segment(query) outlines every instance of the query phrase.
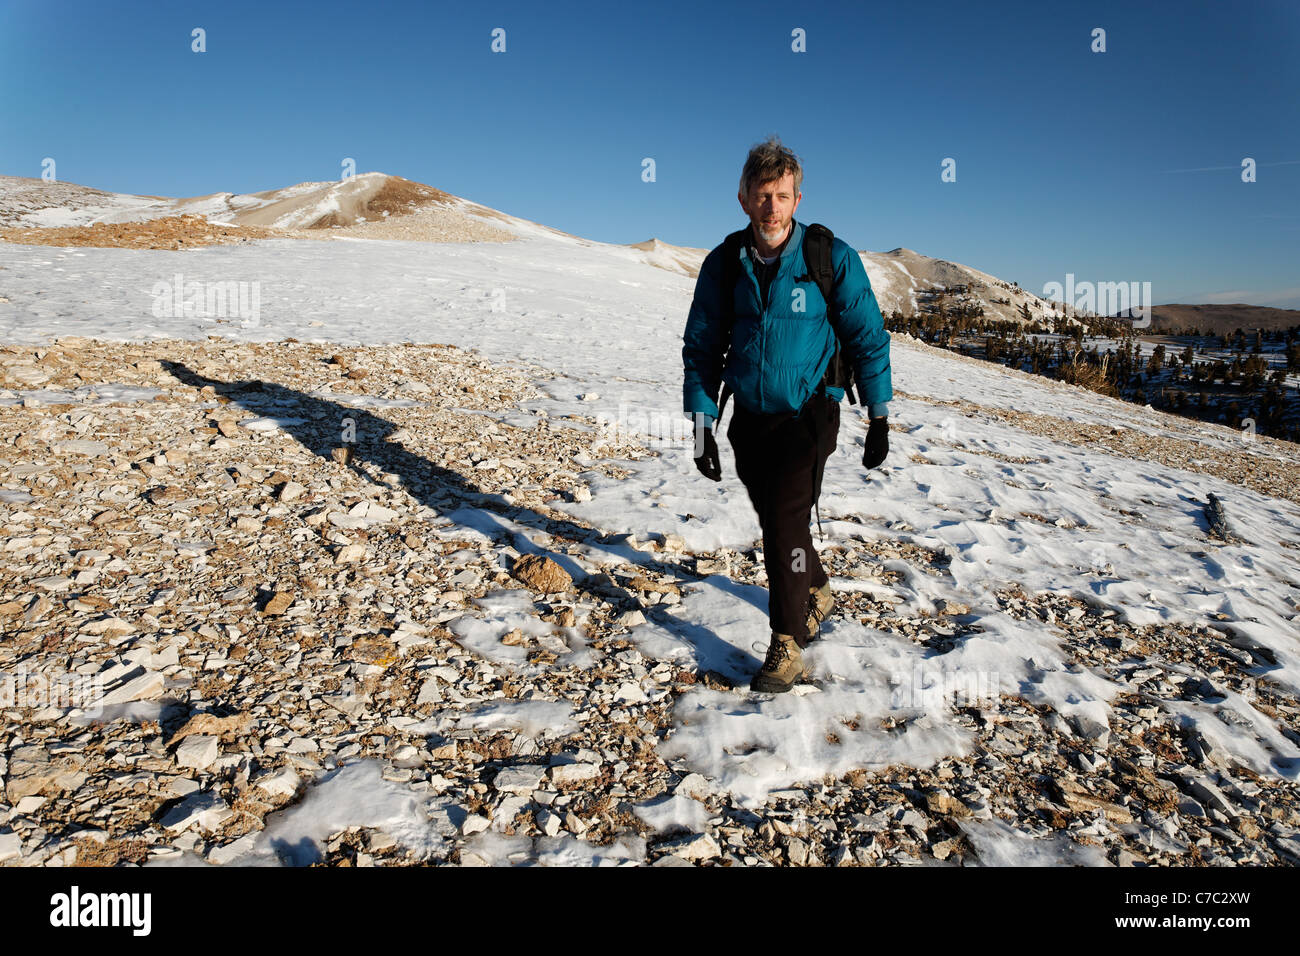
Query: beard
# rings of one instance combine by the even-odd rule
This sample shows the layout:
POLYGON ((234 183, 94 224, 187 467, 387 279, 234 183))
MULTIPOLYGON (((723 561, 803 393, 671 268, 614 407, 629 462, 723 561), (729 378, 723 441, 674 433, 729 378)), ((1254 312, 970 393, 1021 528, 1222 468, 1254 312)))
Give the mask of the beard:
POLYGON ((754 224, 756 232, 768 243, 775 243, 785 232, 789 225, 789 220, 781 220, 774 226, 768 225, 760 220, 754 224))

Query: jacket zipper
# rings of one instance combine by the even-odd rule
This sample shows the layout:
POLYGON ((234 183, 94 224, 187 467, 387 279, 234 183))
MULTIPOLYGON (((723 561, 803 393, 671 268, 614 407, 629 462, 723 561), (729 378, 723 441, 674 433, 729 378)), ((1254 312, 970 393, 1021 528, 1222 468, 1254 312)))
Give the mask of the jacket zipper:
POLYGON ((776 263, 777 272, 772 278, 765 297, 756 275, 748 244, 745 245, 744 251, 749 277, 757 294, 757 298, 760 303, 760 316, 759 321, 760 335, 759 402, 760 410, 765 406, 763 391, 763 371, 766 367, 765 357, 767 340, 769 303, 772 287, 777 283, 784 265, 785 255, 779 256, 776 263))

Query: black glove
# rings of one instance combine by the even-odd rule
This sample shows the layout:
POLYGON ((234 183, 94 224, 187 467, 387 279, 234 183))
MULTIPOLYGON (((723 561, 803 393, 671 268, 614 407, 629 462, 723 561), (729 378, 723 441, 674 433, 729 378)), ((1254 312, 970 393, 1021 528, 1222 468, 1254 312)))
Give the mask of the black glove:
POLYGON ((711 427, 704 424, 702 419, 696 421, 695 432, 695 448, 696 456, 694 460, 699 471, 706 477, 716 482, 721 482, 721 473, 719 452, 711 427))
POLYGON ((885 459, 889 450, 888 437, 889 430, 887 417, 871 419, 864 444, 863 464, 867 468, 878 467, 885 459))

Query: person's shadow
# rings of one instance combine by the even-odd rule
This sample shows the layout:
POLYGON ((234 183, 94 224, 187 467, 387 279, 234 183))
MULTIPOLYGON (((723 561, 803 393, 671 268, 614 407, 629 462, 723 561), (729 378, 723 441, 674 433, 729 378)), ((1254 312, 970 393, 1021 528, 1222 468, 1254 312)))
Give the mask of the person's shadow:
MULTIPOLYGON (((331 460, 335 448, 351 449, 346 466, 368 481, 375 479, 362 465, 396 476, 413 499, 447 518, 518 550, 521 555, 545 554, 566 570, 577 584, 592 576, 575 561, 559 552, 539 547, 512 527, 512 523, 533 528, 558 539, 594 545, 637 566, 699 585, 705 576, 694 573, 693 562, 667 563, 627 545, 624 534, 606 534, 507 500, 503 495, 485 491, 455 471, 405 448, 401 442, 385 440, 398 426, 364 408, 348 404, 341 393, 338 401, 321 398, 276 383, 257 380, 226 382, 203 376, 182 363, 162 359, 163 368, 183 383, 199 390, 206 386, 253 415, 277 419, 281 428, 318 457, 331 460)), ((733 656, 736 650, 712 631, 666 615, 654 614, 653 618, 696 647, 700 664, 733 656)), ((731 590, 732 594, 758 604, 747 588, 731 590)))

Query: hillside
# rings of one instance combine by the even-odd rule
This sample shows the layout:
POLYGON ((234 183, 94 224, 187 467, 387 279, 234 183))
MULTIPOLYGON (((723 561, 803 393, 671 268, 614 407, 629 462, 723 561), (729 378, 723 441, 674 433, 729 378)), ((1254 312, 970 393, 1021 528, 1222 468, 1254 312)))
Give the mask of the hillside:
MULTIPOLYGON (((893 336, 890 455, 882 469, 862 470, 860 410, 846 406, 838 447, 826 468, 819 544, 838 602, 809 659, 812 681, 776 698, 746 692, 768 636, 757 524, 724 440, 721 485, 695 472, 681 407, 681 330, 695 282, 662 264, 667 251, 588 242, 502 219, 515 241, 466 243, 253 240, 190 252, 0 245, 0 612, 5 670, 30 675, 6 704, 0 862, 613 863, 748 865, 1296 864, 1300 859, 1300 466, 1286 444, 1195 423, 893 336)), ((933 267, 899 249, 898 289, 933 267)))
POLYGON ((1011 283, 971 267, 923 255, 905 248, 898 248, 886 253, 860 252, 883 311, 897 310, 905 315, 915 314, 925 306, 933 293, 947 289, 962 290, 948 297, 948 308, 966 304, 977 304, 984 308, 985 318, 1022 323, 1021 307, 1025 305, 1038 317, 1058 310, 1054 304, 1011 283))

